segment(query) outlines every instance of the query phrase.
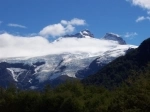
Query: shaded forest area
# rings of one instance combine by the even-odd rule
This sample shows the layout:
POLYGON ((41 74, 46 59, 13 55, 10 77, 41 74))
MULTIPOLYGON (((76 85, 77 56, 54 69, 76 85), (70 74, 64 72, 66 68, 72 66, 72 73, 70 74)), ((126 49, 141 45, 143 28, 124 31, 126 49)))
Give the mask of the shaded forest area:
POLYGON ((150 71, 143 74, 142 74, 138 77, 136 81, 129 86, 125 84, 121 84, 120 87, 117 87, 112 90, 103 87, 95 86, 89 85, 91 86, 86 86, 77 81, 75 82, 68 82, 57 87, 52 89, 50 86, 46 86, 44 90, 42 92, 36 91, 21 91, 13 87, 6 89, 1 88, 0 91, 0 108, 1 112, 142 112, 149 112, 150 108, 150 71))

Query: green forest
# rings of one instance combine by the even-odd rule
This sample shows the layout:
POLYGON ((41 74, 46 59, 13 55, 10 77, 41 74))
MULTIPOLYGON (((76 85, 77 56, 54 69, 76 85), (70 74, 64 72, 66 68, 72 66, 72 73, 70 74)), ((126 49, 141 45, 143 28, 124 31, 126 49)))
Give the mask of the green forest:
POLYGON ((103 87, 90 85, 86 86, 82 84, 78 81, 72 82, 67 82, 55 88, 51 88, 50 86, 46 86, 44 90, 42 92, 38 91, 25 91, 19 90, 14 87, 11 87, 7 89, 0 88, 0 111, 3 112, 142 112, 149 112, 150 108, 150 70, 149 71, 144 74, 140 74, 141 76, 133 83, 129 86, 125 84, 121 84, 120 87, 117 87, 112 90, 103 87))

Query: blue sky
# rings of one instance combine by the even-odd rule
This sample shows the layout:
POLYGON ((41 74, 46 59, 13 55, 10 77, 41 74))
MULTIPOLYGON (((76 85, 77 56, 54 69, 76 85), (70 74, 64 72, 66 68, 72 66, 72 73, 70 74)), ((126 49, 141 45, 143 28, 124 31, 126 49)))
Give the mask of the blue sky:
POLYGON ((67 33, 75 33, 79 31, 84 29, 88 29, 98 38, 102 37, 108 32, 112 32, 121 35, 126 41, 129 44, 139 45, 146 38, 150 37, 150 33, 148 29, 150 29, 150 0, 1 0, 0 7, 0 33, 7 32, 13 35, 40 35, 48 37, 50 40, 67 33), (57 31, 55 32, 59 34, 53 34, 52 31, 57 31))

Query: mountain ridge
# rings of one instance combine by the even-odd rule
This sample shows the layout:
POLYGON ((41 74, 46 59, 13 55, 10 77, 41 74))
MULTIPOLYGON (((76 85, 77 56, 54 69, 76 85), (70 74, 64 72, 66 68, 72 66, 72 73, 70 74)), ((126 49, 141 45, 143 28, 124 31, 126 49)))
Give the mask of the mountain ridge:
POLYGON ((124 41, 122 37, 121 39, 121 36, 117 34, 111 33, 106 33, 106 35, 101 39, 110 40, 117 41, 118 43, 122 45, 126 45, 125 39, 124 41))
POLYGON ((122 56, 111 62, 103 68, 96 73, 84 79, 83 80, 82 82, 88 85, 92 85, 91 84, 104 86, 108 88, 113 88, 118 86, 122 83, 130 84, 133 81, 131 80, 136 80, 136 79, 139 75, 137 74, 143 73, 146 68, 150 62, 150 38, 144 40, 138 48, 133 50, 129 52, 124 56, 122 56))
POLYGON ((65 35, 62 37, 71 37, 84 38, 94 38, 94 35, 87 29, 81 31, 80 32, 73 35, 65 35))

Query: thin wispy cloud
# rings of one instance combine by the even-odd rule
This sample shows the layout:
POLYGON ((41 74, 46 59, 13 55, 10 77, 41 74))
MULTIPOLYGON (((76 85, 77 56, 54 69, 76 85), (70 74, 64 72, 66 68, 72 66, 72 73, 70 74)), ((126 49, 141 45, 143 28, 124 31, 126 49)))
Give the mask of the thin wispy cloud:
POLYGON ((26 28, 28 27, 18 24, 10 23, 6 26, 12 27, 25 28, 26 28))
POLYGON ((2 23, 2 21, 0 21, 0 26, 2 23))
POLYGON ((137 18, 136 21, 136 22, 140 22, 146 20, 150 20, 150 17, 149 16, 145 17, 143 16, 141 16, 137 18))
POLYGON ((148 11, 147 14, 150 15, 150 11, 148 11))
POLYGON ((138 33, 134 32, 127 32, 124 36, 125 38, 132 39, 138 35, 138 33))
POLYGON ((76 18, 73 19, 69 21, 63 20, 61 20, 61 24, 68 25, 86 25, 86 24, 85 20, 76 18))
POLYGON ((81 26, 86 25, 86 24, 85 20, 76 18, 73 19, 69 21, 63 20, 60 21, 60 23, 54 24, 53 25, 49 25, 43 28, 39 33, 41 36, 48 37, 55 37, 62 36, 66 34, 69 34, 75 31, 75 26, 81 26))

